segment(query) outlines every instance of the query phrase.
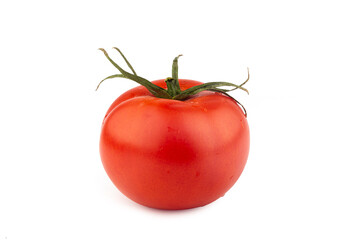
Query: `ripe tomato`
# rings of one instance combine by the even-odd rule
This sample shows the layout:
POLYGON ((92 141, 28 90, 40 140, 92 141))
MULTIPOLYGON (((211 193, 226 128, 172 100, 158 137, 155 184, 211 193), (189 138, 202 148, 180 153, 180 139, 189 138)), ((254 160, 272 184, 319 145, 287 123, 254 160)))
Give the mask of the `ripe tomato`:
MULTIPOLYGON (((103 165, 112 182, 127 197, 138 203, 149 207, 163 209, 184 209, 202 206, 210 203, 223 196, 235 183, 243 171, 249 152, 249 129, 247 120, 243 111, 235 101, 222 93, 206 91, 198 93, 183 101, 154 97, 143 85, 127 91, 114 101, 107 112, 102 125, 100 141, 100 152, 103 165)), ((181 91, 202 84, 196 81, 188 80, 179 80, 181 91)), ((165 80, 159 80, 151 82, 158 86, 166 88, 165 80)))

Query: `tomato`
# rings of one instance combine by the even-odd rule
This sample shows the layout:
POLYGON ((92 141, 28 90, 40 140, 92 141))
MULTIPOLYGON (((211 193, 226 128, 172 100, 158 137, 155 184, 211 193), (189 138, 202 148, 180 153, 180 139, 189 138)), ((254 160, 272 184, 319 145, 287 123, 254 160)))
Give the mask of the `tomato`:
MULTIPOLYGON (((100 153, 103 165, 112 182, 125 196, 142 205, 160 209, 187 209, 206 205, 223 196, 235 183, 241 174, 246 163, 249 151, 249 126, 244 112, 234 100, 219 92, 202 91, 182 101, 155 97, 143 86, 138 86, 126 92, 114 101, 107 112, 102 125, 100 139, 100 153)), ((182 91, 201 84, 201 82, 178 79, 179 85, 182 91)), ((152 81, 152 83, 165 89, 166 85, 164 80, 152 81)))
POLYGON ((185 209, 203 206, 212 202, 225 194, 235 183, 241 174, 246 163, 249 151, 249 129, 247 121, 245 108, 236 100, 230 96, 227 92, 239 89, 249 93, 243 86, 249 79, 249 70, 247 80, 239 85, 227 82, 215 82, 203 83, 195 81, 178 79, 178 59, 181 55, 174 58, 172 68, 172 77, 165 79, 151 82, 143 77, 138 76, 134 69, 120 50, 116 48, 133 73, 127 72, 111 59, 105 49, 100 49, 115 68, 119 70, 120 74, 111 75, 100 82, 98 86, 106 79, 117 78, 125 78, 136 82, 142 85, 126 92, 114 101, 108 110, 103 121, 100 138, 100 153, 103 165, 108 175, 116 187, 126 196, 136 202, 145 206, 162 209, 185 209), (218 87, 232 87, 232 89, 223 89, 218 87))

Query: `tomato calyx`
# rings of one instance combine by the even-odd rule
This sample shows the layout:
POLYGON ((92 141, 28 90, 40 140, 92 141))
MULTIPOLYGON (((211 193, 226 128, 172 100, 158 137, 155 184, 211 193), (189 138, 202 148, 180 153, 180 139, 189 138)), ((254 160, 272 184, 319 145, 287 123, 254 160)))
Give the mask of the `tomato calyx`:
POLYGON ((183 55, 179 55, 174 58, 172 68, 172 76, 165 79, 167 90, 154 84, 148 80, 142 77, 138 76, 134 69, 124 55, 118 48, 114 47, 114 48, 122 57, 132 72, 132 73, 127 72, 111 59, 108 54, 103 48, 99 48, 104 54, 106 58, 110 61, 112 65, 120 71, 120 74, 115 74, 107 77, 100 82, 96 89, 97 91, 99 87, 105 80, 115 78, 125 78, 134 81, 148 89, 148 91, 156 97, 161 98, 177 100, 183 101, 196 94, 203 91, 210 91, 217 92, 221 93, 237 102, 243 109, 246 117, 247 115, 246 110, 242 104, 227 93, 229 92, 238 89, 242 90, 249 94, 249 91, 243 87, 248 81, 250 77, 249 71, 248 67, 247 69, 248 75, 246 80, 239 85, 227 82, 211 82, 192 87, 182 91, 179 84, 178 77, 178 58, 183 55), (233 87, 230 89, 224 89, 219 87, 233 87))

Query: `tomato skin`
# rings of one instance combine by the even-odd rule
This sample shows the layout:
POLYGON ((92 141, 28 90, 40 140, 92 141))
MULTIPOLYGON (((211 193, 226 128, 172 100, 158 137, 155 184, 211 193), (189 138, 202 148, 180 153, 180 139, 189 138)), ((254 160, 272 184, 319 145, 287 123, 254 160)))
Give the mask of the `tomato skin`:
MULTIPOLYGON (((219 93, 204 91, 184 101, 154 98, 144 87, 139 86, 124 93, 111 105, 103 121, 100 140, 100 153, 103 165, 108 175, 116 187, 129 198, 138 203, 149 207, 163 209, 185 209, 203 206, 214 201, 225 194, 235 183, 241 174, 246 163, 249 151, 249 127, 244 113, 234 100, 219 93)), ((179 80, 180 86, 182 90, 202 83, 189 80, 179 80)), ((152 82, 161 87, 167 87, 163 79, 152 82)))

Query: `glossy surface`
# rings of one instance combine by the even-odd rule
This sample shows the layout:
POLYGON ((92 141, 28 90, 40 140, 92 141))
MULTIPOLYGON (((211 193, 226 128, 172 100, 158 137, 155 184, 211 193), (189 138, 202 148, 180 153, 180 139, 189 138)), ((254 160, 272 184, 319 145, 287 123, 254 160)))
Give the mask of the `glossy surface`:
MULTIPOLYGON (((184 209, 202 206, 214 201, 225 194, 236 182, 244 168, 249 152, 249 127, 245 116, 241 108, 231 99, 219 93, 209 92, 203 92, 185 101, 179 101, 152 97, 144 87, 140 86, 123 93, 111 106, 105 116, 101 132, 100 151, 102 162, 108 175, 117 188, 127 197, 140 204, 150 207, 164 209, 184 209)), ((202 83, 189 80, 179 80, 182 90, 202 83)), ((163 80, 152 82, 162 87, 166 86, 163 80)))

